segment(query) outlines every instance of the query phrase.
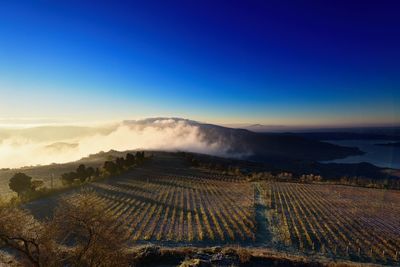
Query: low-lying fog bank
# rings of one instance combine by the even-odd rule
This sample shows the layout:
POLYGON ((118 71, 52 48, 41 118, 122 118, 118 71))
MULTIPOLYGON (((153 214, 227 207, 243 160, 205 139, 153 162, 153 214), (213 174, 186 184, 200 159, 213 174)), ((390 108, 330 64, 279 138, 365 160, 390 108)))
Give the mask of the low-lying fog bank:
POLYGON ((227 155, 229 148, 226 144, 217 139, 212 140, 205 138, 204 134, 200 131, 198 123, 184 119, 170 118, 155 118, 136 121, 126 121, 117 124, 94 127, 72 126, 46 126, 14 129, 6 128, 0 129, 0 168, 15 168, 40 164, 63 163, 77 160, 90 154, 113 149, 117 150, 148 149, 173 151, 180 150, 223 156, 227 155))

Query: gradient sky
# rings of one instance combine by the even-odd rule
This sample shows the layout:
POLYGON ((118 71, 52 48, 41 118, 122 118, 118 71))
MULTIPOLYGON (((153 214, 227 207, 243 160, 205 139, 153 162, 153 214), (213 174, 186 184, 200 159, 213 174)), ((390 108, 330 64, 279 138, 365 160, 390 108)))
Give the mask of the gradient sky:
POLYGON ((217 123, 256 123, 286 125, 363 125, 400 123, 400 1, 161 1, 130 1, 36 0, 0 0, 0 121, 24 121, 33 118, 37 121, 130 119, 157 116, 176 116, 217 123))

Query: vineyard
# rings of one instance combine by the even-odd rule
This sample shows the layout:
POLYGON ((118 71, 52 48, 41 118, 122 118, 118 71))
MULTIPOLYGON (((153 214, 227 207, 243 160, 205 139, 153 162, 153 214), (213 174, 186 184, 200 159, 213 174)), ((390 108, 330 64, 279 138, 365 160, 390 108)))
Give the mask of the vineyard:
MULTIPOLYGON (((356 187, 322 184, 308 184, 260 181, 251 183, 246 177, 218 173, 188 166, 182 158, 173 154, 166 153, 157 155, 143 166, 139 166, 128 172, 106 180, 89 183, 84 187, 96 192, 93 196, 95 203, 104 204, 107 213, 116 219, 118 225, 125 225, 130 231, 130 244, 158 244, 164 246, 192 246, 234 245, 250 247, 264 247, 307 255, 318 255, 356 261, 382 263, 396 265, 400 264, 400 191, 371 189, 356 187)), ((49 206, 39 202, 36 206, 49 210, 49 206)))
POLYGON ((129 227, 132 233, 131 240, 137 242, 146 241, 170 243, 180 243, 184 242, 193 243, 237 243, 250 242, 255 239, 255 231, 253 187, 244 180, 229 176, 203 173, 203 174, 188 173, 183 169, 159 170, 155 167, 150 169, 138 169, 109 183, 94 183, 89 186, 96 192, 99 198, 95 201, 106 203, 108 212, 117 218, 119 222, 129 227))
POLYGON ((395 191, 375 190, 332 185, 322 185, 283 183, 266 183, 262 185, 264 197, 268 200, 266 204, 269 208, 269 216, 271 220, 271 227, 274 231, 277 243, 285 247, 299 250, 305 252, 316 252, 335 257, 340 257, 360 260, 382 262, 398 262, 400 257, 400 200, 400 192, 395 191))

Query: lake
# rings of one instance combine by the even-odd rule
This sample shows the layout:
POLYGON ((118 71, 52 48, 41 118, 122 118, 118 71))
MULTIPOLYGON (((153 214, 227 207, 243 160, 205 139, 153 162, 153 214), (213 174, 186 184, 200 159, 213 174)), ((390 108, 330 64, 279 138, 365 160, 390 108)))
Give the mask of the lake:
POLYGON ((390 146, 380 146, 375 144, 380 144, 384 143, 395 142, 396 141, 380 140, 341 140, 339 141, 336 140, 332 141, 324 141, 341 146, 358 147, 361 151, 366 152, 364 155, 350 156, 342 159, 338 159, 330 161, 324 161, 324 163, 354 163, 367 162, 375 165, 381 167, 386 167, 391 168, 400 169, 400 147, 390 146))

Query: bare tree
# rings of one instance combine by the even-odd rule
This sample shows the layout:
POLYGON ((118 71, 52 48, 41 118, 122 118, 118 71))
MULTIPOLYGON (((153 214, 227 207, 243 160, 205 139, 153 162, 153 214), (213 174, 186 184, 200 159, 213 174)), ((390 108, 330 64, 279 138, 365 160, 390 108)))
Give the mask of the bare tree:
POLYGON ((92 193, 84 192, 62 199, 54 215, 53 221, 57 226, 58 231, 57 235, 57 239, 66 244, 70 244, 72 248, 69 262, 75 266, 124 266, 128 265, 125 251, 129 233, 125 227, 116 224, 116 218, 105 212, 106 208, 104 203, 96 201, 96 194, 92 193))
POLYGON ((75 194, 61 200, 52 219, 42 222, 35 219, 28 211, 15 207, 4 207, 0 209, 0 247, 7 247, 13 254, 17 253, 17 258, 22 266, 48 267, 69 266, 85 267, 98 266, 128 266, 127 254, 125 250, 129 234, 126 227, 117 224, 115 218, 106 212, 104 204, 98 202, 95 193, 83 193, 75 194))
POLYGON ((17 253, 23 264, 39 267, 44 266, 58 266, 61 264, 58 246, 55 246, 53 238, 54 231, 52 229, 46 222, 42 223, 38 222, 33 216, 26 211, 15 207, 5 207, 0 209, 0 240, 3 246, 7 247, 17 253))

